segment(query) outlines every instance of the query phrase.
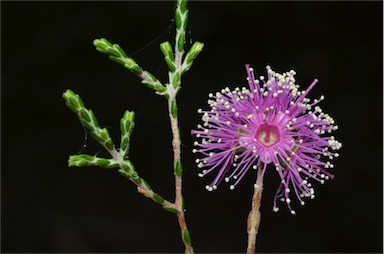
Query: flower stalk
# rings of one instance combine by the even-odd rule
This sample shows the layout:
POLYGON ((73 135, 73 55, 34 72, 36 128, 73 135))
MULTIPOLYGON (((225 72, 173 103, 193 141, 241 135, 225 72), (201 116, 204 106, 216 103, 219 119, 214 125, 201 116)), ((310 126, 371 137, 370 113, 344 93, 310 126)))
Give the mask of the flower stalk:
POLYGON ((247 222, 248 244, 247 250, 247 254, 254 254, 256 249, 256 239, 259 228, 259 227, 261 220, 261 214, 260 210, 262 194, 263 185, 262 176, 262 170, 260 167, 257 172, 257 176, 255 185, 254 186, 254 192, 252 202, 251 210, 249 213, 247 222))

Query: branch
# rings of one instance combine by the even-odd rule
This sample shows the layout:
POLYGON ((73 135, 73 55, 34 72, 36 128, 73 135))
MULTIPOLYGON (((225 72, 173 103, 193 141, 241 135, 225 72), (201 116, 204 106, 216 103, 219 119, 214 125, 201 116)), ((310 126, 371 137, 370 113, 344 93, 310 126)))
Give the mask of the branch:
POLYGON ((162 205, 165 210, 174 213, 178 213, 178 207, 174 204, 165 199, 152 190, 151 186, 142 178, 138 174, 133 165, 132 162, 127 159, 130 142, 130 136, 134 127, 134 113, 132 112, 126 111, 120 122, 121 134, 121 144, 120 151, 117 151, 110 137, 107 129, 102 129, 100 128, 96 117, 92 111, 87 109, 79 95, 68 89, 63 95, 67 106, 76 114, 83 125, 100 144, 109 152, 113 159, 100 158, 86 154, 74 155, 70 156, 68 162, 69 166, 85 167, 96 166, 104 168, 117 168, 119 173, 126 177, 137 186, 138 192, 145 196, 162 205))
POLYGON ((158 79, 148 71, 144 71, 136 62, 134 59, 128 57, 118 44, 113 44, 104 38, 100 39, 95 39, 93 43, 98 51, 108 55, 110 59, 122 65, 129 70, 142 79, 142 83, 151 89, 156 91, 159 95, 165 95, 166 89, 158 79))

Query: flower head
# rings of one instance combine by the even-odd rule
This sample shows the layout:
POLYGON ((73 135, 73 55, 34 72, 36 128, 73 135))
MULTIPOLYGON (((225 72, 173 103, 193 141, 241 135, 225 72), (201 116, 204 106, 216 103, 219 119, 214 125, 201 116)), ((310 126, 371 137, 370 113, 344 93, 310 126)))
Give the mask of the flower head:
POLYGON ((252 68, 246 65, 249 87, 231 91, 228 87, 215 94, 209 94, 208 104, 211 110, 204 111, 199 108, 198 112, 202 114, 203 125, 199 125, 192 132, 201 142, 195 141, 196 148, 192 152, 201 154, 202 157, 196 160, 197 166, 203 170, 198 176, 204 176, 210 173, 216 172, 216 176, 211 184, 205 187, 210 191, 216 189, 221 181, 231 182, 230 188, 234 189, 248 171, 252 169, 262 170, 261 175, 256 184, 261 182, 269 163, 273 166, 281 178, 281 182, 274 199, 273 211, 278 211, 277 204, 278 199, 287 203, 291 213, 295 213, 291 206, 291 195, 295 195, 299 202, 304 205, 303 197, 314 198, 314 190, 311 184, 311 180, 323 183, 334 176, 326 170, 334 167, 330 160, 340 155, 334 151, 341 148, 341 144, 332 136, 325 136, 338 128, 334 123, 334 120, 317 105, 324 97, 312 101, 306 96, 319 80, 314 80, 310 86, 304 91, 299 91, 299 86, 295 84, 294 70, 280 75, 267 66, 267 77, 260 76, 259 80, 255 79, 252 68))

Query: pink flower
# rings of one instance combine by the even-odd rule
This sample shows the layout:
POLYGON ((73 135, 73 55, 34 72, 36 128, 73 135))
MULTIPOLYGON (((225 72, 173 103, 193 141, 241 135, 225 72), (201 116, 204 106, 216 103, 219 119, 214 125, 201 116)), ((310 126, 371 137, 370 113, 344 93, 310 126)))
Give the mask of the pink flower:
POLYGON ((274 167, 282 180, 276 192, 273 210, 278 211, 277 203, 278 199, 287 203, 291 213, 295 214, 291 207, 291 195, 295 195, 299 202, 304 205, 303 197, 314 198, 314 190, 311 183, 313 180, 322 183, 330 178, 335 177, 327 169, 335 167, 331 162, 333 158, 340 155, 334 151, 341 148, 341 144, 332 136, 326 136, 338 128, 331 117, 323 112, 317 104, 324 99, 324 96, 311 102, 307 97, 310 90, 314 87, 318 80, 314 80, 310 86, 304 91, 299 91, 299 86, 295 84, 294 71, 281 74, 276 73, 267 65, 267 76, 255 79, 252 68, 246 65, 248 77, 249 88, 236 89, 232 91, 228 88, 223 89, 215 94, 210 94, 208 102, 211 110, 204 111, 199 108, 198 112, 202 114, 203 125, 199 125, 192 132, 200 141, 195 143, 194 153, 199 153, 202 157, 196 160, 197 166, 203 170, 198 176, 203 176, 215 172, 216 176, 211 184, 205 187, 210 191, 216 189, 221 181, 231 182, 230 189, 234 189, 244 176, 251 169, 257 169, 262 170, 261 176, 256 184, 260 184, 269 163, 274 167))

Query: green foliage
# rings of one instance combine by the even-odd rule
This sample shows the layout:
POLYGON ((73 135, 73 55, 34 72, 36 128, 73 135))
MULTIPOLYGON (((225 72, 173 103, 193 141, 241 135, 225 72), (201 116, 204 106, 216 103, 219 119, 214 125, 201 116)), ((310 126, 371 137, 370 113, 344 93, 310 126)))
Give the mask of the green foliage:
POLYGON ((106 39, 104 38, 100 38, 102 39, 95 39, 93 43, 96 49, 97 50, 102 53, 109 55, 109 58, 114 61, 122 65, 137 75, 141 75, 143 71, 142 70, 140 66, 136 63, 136 61, 131 58, 127 57, 127 56, 123 49, 117 44, 113 44, 106 39))
POLYGON ((189 231, 187 228, 185 228, 183 234, 183 238, 186 243, 190 245, 191 245, 191 239, 189 231))
POLYGON ((185 0, 178 0, 177 3, 178 7, 183 14, 186 10, 186 5, 187 1, 185 0))
POLYGON ((126 111, 123 117, 120 121, 121 138, 120 153, 121 154, 123 159, 125 159, 128 155, 130 143, 130 137, 133 131, 135 125, 134 123, 134 119, 135 115, 134 112, 126 111))
POLYGON ((106 128, 100 128, 96 117, 94 113, 86 108, 81 98, 71 90, 67 90, 63 95, 67 105, 78 117, 83 126, 90 132, 92 137, 105 147, 106 149, 113 157, 112 159, 108 159, 92 156, 87 154, 73 155, 69 157, 68 163, 71 167, 75 166, 79 167, 90 166, 98 166, 104 168, 120 168, 118 172, 127 177, 135 180, 139 179, 139 177, 135 170, 133 165, 130 161, 125 159, 128 155, 130 143, 130 136, 132 133, 134 126, 134 112, 126 111, 120 122, 121 136, 121 141, 120 154, 116 152, 115 148, 108 131, 106 128), (120 155, 122 157, 116 157, 116 155, 120 155))
POLYGON ((96 117, 92 111, 87 109, 84 105, 79 95, 76 94, 72 91, 68 89, 63 95, 63 96, 69 109, 71 109, 78 117, 83 126, 89 131, 92 137, 108 150, 110 151, 114 149, 114 145, 110 137, 108 130, 105 128, 100 128, 96 117))
POLYGON ((181 160, 178 160, 176 164, 176 168, 175 172, 177 176, 181 177, 183 172, 183 170, 181 160))
POLYGON ((152 187, 143 179, 142 178, 142 183, 148 188, 146 189, 152 190, 152 187))
POLYGON ((75 167, 73 166, 80 167, 85 167, 98 166, 104 168, 117 168, 121 165, 115 161, 111 159, 108 159, 100 158, 86 154, 81 154, 77 155, 73 155, 69 157, 68 164, 71 167, 75 167))
POLYGON ((176 99, 173 99, 171 103, 171 115, 175 118, 177 118, 178 114, 178 109, 176 101, 176 99))
POLYGON ((155 200, 159 203, 164 203, 164 201, 165 201, 163 197, 162 197, 156 193, 153 193, 153 196, 155 200))
POLYGON ((176 70, 176 66, 174 62, 174 56, 171 45, 168 41, 160 44, 160 48, 163 53, 164 54, 166 63, 171 72, 173 72, 176 70))
POLYGON ((199 55, 202 50, 204 46, 204 44, 199 42, 195 42, 190 49, 186 55, 184 60, 183 65, 182 74, 189 70, 193 63, 193 62, 198 55, 199 55))
POLYGON ((163 206, 163 210, 164 209, 169 212, 176 214, 180 211, 179 210, 173 207, 165 206, 163 206))
POLYGON ((181 31, 178 36, 178 40, 177 45, 179 51, 182 52, 184 50, 185 38, 185 32, 183 31, 181 31))
POLYGON ((165 57, 167 57, 172 61, 174 61, 174 55, 172 49, 172 47, 169 41, 165 42, 164 42, 160 44, 160 48, 163 53, 165 57))
MULTIPOLYGON (((173 203, 166 200, 161 196, 153 191, 151 187, 144 179, 140 178, 133 164, 128 159, 131 137, 135 125, 134 120, 135 116, 134 112, 126 111, 120 121, 120 128, 121 134, 120 147, 116 149, 107 129, 100 127, 97 118, 93 112, 85 107, 81 97, 70 90, 68 90, 63 94, 67 107, 75 113, 84 127, 88 130, 92 137, 100 143, 110 154, 112 158, 108 159, 85 154, 73 155, 69 157, 68 165, 72 167, 83 167, 98 166, 103 168, 116 169, 122 175, 128 178, 138 186, 139 192, 160 204, 166 211, 183 216, 184 202, 181 193, 181 188, 176 189, 180 192, 175 197, 180 198, 173 203)), ((113 61, 121 65, 142 79, 141 83, 167 99, 171 121, 173 131, 179 136, 177 123, 178 113, 178 107, 176 101, 176 97, 180 89, 182 75, 190 69, 195 59, 203 49, 204 44, 196 41, 186 55, 184 55, 185 36, 188 17, 188 11, 186 6, 187 0, 177 0, 177 6, 175 12, 175 18, 176 32, 174 45, 167 41, 160 44, 160 49, 164 55, 164 59, 169 69, 168 82, 163 85, 153 74, 146 70, 142 69, 136 61, 127 55, 123 49, 117 44, 114 44, 104 38, 96 39, 92 42, 97 51, 107 55, 113 61)), ((174 171, 177 179, 181 180, 183 172, 182 164, 180 158, 175 163, 174 171)), ((191 239, 188 229, 185 228, 182 233, 184 242, 191 246, 191 239)), ((173 158, 179 158, 179 154, 173 158)))

